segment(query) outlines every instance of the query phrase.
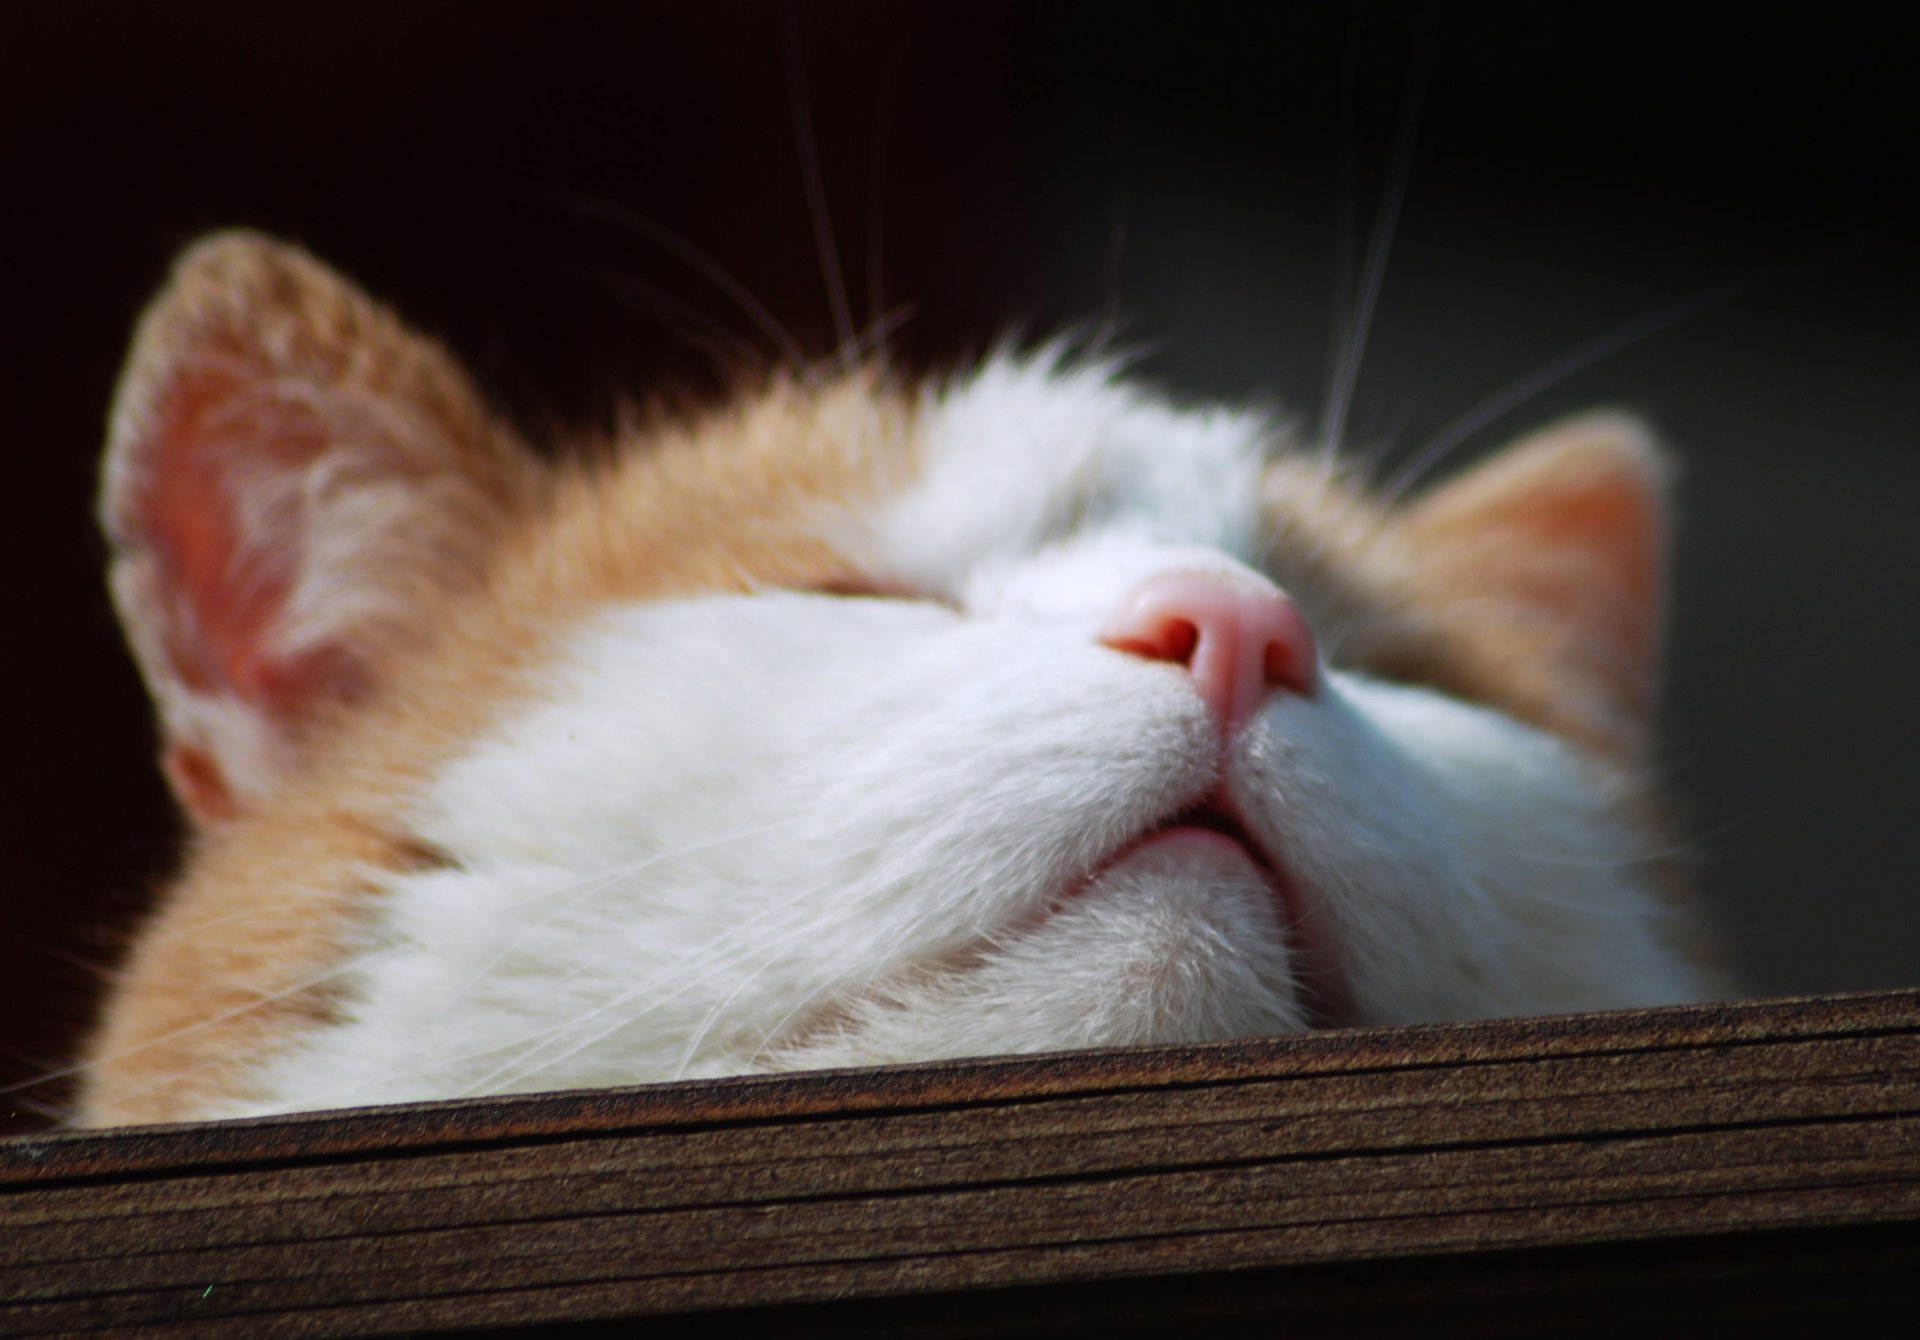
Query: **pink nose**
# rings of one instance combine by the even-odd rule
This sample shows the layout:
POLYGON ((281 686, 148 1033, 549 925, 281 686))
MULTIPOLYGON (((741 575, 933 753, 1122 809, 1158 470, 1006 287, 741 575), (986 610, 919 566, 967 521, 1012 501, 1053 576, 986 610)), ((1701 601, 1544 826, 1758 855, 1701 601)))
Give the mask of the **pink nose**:
POLYGON ((1287 596, 1271 586, 1198 572, 1170 572, 1151 577, 1129 594, 1101 631, 1100 640, 1108 646, 1137 656, 1186 665, 1202 698, 1227 732, 1238 729, 1256 712, 1270 692, 1282 688, 1304 696, 1313 694, 1316 672, 1316 650, 1311 630, 1304 616, 1287 596))

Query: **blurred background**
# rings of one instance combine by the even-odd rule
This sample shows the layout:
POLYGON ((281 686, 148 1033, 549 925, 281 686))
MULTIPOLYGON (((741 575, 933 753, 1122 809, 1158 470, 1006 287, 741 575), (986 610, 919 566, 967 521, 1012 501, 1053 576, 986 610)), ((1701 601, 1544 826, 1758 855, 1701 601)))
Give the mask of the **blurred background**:
MULTIPOLYGON (((1217 4, 706 4, 260 3, 174 0, 164 6, 16 0, 0 8, 0 266, 7 298, 0 362, 7 431, 4 620, 15 769, 0 890, 0 1085, 58 1065, 86 1020, 100 975, 179 850, 141 694, 111 621, 89 509, 104 415, 130 326, 176 249, 206 229, 245 224, 300 240, 459 350, 502 404, 532 428, 604 421, 624 394, 719 395, 741 363, 834 346, 830 289, 810 221, 807 175, 816 172, 854 320, 885 322, 898 362, 917 371, 960 365, 999 337, 1118 323, 1147 377, 1185 398, 1260 398, 1312 428, 1326 412, 1331 357, 1381 203, 1405 189, 1345 436, 1391 468, 1471 418, 1456 463, 1560 413, 1605 404, 1642 413, 1685 458, 1666 752, 1704 887, 1753 995, 1920 984, 1920 919, 1908 905, 1906 822, 1920 797, 1915 412, 1920 260, 1908 207, 1916 126, 1903 41, 1843 7, 1739 22, 1652 6, 1217 4), (1558 370, 1566 374, 1501 415, 1478 412, 1558 370)), ((18 1094, 0 1094, 6 1127, 37 1121, 18 1094)))

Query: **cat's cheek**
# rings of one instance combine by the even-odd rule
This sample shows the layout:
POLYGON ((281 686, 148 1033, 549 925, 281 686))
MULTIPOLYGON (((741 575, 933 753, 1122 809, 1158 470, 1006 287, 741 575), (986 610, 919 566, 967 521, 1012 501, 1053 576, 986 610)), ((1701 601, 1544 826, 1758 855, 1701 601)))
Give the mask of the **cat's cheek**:
POLYGON ((1601 764, 1560 739, 1496 713, 1428 690, 1336 674, 1322 711, 1275 719, 1276 728, 1248 758, 1265 794, 1278 798, 1260 812, 1285 859, 1323 898, 1338 933, 1361 1022, 1394 1023, 1553 1012, 1705 997, 1710 987, 1675 948, 1674 919, 1663 895, 1648 839, 1619 799, 1631 790, 1601 764))
POLYGON ((1277 696, 1237 744, 1231 764, 1229 794, 1255 838, 1291 882, 1295 917, 1329 1023, 1384 1022, 1418 1017, 1416 1000, 1433 972, 1428 960, 1455 953, 1447 908, 1450 892, 1471 889, 1455 867, 1445 815, 1434 805, 1391 732, 1382 730, 1348 676, 1330 671, 1313 699, 1277 696))

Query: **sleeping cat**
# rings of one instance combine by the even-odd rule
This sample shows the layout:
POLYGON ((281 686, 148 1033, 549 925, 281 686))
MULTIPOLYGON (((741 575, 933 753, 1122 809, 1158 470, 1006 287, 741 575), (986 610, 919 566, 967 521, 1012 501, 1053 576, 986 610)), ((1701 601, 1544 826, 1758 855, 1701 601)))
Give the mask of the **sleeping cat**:
POLYGON ((1633 421, 1600 415, 1560 424, 1411 499, 1381 498, 1255 413, 1175 407, 1096 360, 1004 352, 951 379, 911 386, 882 366, 777 375, 706 415, 648 422, 536 456, 443 351, 295 247, 232 233, 191 248, 141 324, 113 410, 101 501, 117 605, 160 714, 164 771, 194 826, 190 858, 134 945, 87 1058, 80 1119, 93 1124, 201 1118, 520 1090, 1681 1001, 1714 994, 1649 780, 1668 469, 1633 421))

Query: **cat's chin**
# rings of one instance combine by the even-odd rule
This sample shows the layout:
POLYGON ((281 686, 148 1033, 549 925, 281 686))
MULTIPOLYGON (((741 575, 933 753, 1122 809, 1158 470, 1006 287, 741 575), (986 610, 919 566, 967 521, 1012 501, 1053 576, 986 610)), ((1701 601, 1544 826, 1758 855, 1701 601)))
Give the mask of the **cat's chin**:
POLYGON ((1316 904, 1289 871, 1252 836, 1227 805, 1210 803, 1182 811, 1124 846, 1075 890, 1073 897, 1096 897, 1110 890, 1144 883, 1187 882, 1206 885, 1233 884, 1256 890, 1271 907, 1291 950, 1295 990, 1312 1028, 1338 1027, 1354 1021, 1350 996, 1341 967, 1338 947, 1327 932, 1327 917, 1315 916, 1316 904))

